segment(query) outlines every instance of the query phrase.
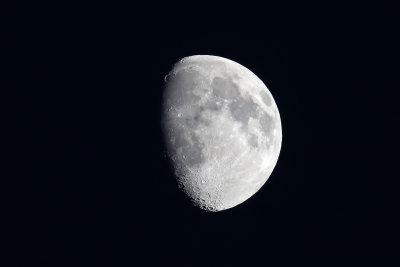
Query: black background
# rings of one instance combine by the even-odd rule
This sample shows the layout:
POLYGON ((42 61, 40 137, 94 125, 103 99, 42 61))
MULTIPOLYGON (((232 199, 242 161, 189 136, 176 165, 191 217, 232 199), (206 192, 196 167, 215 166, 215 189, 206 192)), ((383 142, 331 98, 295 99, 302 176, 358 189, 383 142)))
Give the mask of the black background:
POLYGON ((80 21, 68 15, 58 20, 56 12, 51 18, 35 18, 39 23, 19 22, 22 30, 14 32, 9 69, 13 72, 5 107, 5 185, 1 189, 1 200, 5 207, 6 254, 10 255, 14 264, 64 266, 301 266, 313 264, 320 266, 394 263, 399 240, 395 232, 398 226, 397 185, 393 169, 397 156, 393 144, 398 83, 392 82, 396 71, 394 67, 395 35, 391 30, 392 21, 385 15, 361 10, 359 14, 349 13, 346 21, 335 15, 321 23, 324 14, 299 26, 299 17, 273 24, 258 18, 250 31, 234 26, 224 16, 215 27, 173 22, 166 26, 169 16, 143 19, 122 19, 118 13, 89 16, 85 12, 80 21), (250 199, 237 207, 217 213, 205 212, 193 207, 177 189, 169 167, 163 155, 160 128, 160 103, 164 77, 176 62, 183 57, 196 54, 209 54, 229 58, 249 68, 266 84, 274 97, 281 115, 283 134, 282 150, 276 168, 264 187, 250 199))

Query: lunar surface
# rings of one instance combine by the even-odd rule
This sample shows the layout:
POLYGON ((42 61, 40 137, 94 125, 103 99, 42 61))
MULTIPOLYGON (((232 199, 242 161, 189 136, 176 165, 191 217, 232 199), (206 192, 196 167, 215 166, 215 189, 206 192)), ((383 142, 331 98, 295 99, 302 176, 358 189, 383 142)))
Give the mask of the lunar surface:
POLYGON ((263 186, 271 174, 278 160, 282 139, 282 132, 279 112, 276 104, 270 92, 261 80, 247 68, 231 60, 221 57, 205 55, 198 55, 182 58, 165 78, 165 87, 163 96, 162 117, 161 123, 168 157, 171 161, 179 186, 197 207, 211 211, 219 211, 231 208, 247 200, 263 186))

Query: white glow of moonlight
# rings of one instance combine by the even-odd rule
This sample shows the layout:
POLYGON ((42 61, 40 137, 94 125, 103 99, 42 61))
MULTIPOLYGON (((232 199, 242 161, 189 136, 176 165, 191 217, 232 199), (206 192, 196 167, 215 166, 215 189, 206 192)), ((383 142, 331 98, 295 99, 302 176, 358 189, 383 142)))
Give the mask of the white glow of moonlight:
POLYGON ((270 92, 261 80, 247 68, 233 61, 221 57, 205 55, 197 55, 184 58, 177 63, 165 78, 165 89, 163 97, 162 120, 162 126, 168 155, 172 164, 180 187, 191 199, 194 204, 203 209, 213 211, 219 211, 231 208, 245 201, 257 192, 264 184, 272 173, 279 156, 282 139, 282 133, 280 117, 276 104, 270 92))

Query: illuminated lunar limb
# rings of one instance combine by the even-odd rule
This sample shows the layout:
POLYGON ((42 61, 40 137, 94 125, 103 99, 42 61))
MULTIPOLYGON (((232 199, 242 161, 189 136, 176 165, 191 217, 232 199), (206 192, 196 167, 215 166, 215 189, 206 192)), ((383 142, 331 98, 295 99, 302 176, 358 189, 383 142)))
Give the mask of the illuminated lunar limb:
POLYGON ((168 155, 171 160, 177 180, 183 190, 192 200, 195 205, 205 210, 218 211, 231 208, 245 201, 257 192, 264 184, 272 173, 279 156, 282 139, 282 132, 279 111, 271 94, 262 81, 252 72, 238 63, 222 57, 199 55, 184 58, 178 62, 166 77, 166 83, 163 98, 163 107, 162 126, 168 155))

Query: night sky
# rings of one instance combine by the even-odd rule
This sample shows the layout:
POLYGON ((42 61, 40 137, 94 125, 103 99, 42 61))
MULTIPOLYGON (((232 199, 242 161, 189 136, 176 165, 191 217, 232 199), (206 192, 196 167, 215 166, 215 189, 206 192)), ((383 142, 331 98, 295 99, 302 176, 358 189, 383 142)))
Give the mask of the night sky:
POLYGON ((378 27, 371 15, 350 25, 333 23, 322 26, 317 23, 306 31, 296 29, 264 27, 258 34, 241 30, 211 31, 187 26, 162 28, 163 19, 154 28, 136 21, 120 23, 116 14, 112 23, 88 21, 56 24, 46 22, 46 27, 26 26, 13 46, 14 61, 8 67, 13 73, 10 94, 6 96, 3 149, 6 153, 4 178, 5 185, 0 188, 1 201, 5 208, 6 252, 17 266, 21 262, 29 262, 23 266, 305 266, 313 264, 320 266, 362 266, 369 263, 384 266, 393 262, 399 247, 397 232, 399 216, 394 161, 399 157, 392 142, 394 125, 399 121, 395 116, 398 86, 395 82, 394 33, 384 26, 378 27), (226 57, 250 69, 264 82, 274 97, 281 115, 283 137, 281 153, 275 169, 265 185, 251 198, 239 206, 217 213, 206 212, 194 207, 177 188, 170 168, 164 156, 160 128, 160 107, 164 76, 180 58, 198 53, 226 57))

